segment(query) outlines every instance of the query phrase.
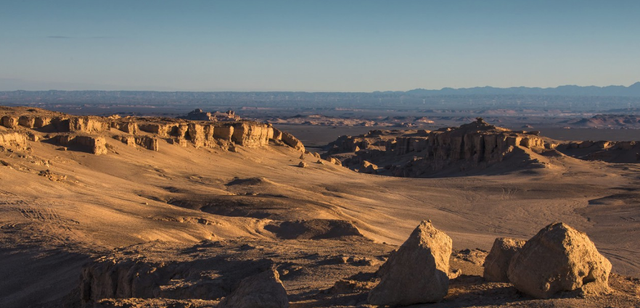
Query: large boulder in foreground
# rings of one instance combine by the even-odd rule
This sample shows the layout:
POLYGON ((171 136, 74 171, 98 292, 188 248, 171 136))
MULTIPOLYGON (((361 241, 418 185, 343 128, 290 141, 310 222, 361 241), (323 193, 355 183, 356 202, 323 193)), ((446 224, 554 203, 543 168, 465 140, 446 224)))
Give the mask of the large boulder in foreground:
POLYGON ((571 291, 581 289, 587 293, 602 293, 608 291, 608 279, 612 266, 610 262, 598 252, 595 246, 585 233, 580 232, 563 223, 554 223, 544 228, 524 245, 520 251, 515 254, 510 263, 508 271, 508 279, 520 291, 536 298, 547 298, 561 291, 571 291))
POLYGON ((284 308, 289 307, 289 303, 286 291, 280 279, 277 271, 271 269, 262 273, 248 277, 242 280, 236 290, 222 300, 217 307, 220 308, 253 308, 257 307, 266 308, 284 308))
POLYGON ((452 250, 452 239, 443 232, 438 230, 428 221, 422 221, 410 236, 396 252, 390 256, 386 263, 380 268, 381 281, 370 293, 368 297, 369 303, 375 305, 407 305, 440 301, 448 293, 449 279, 447 275, 449 271, 449 261, 452 250))
POLYGON ((513 256, 523 247, 526 242, 525 240, 521 240, 510 238, 496 238, 492 247, 484 262, 484 269, 483 276, 487 281, 498 282, 509 282, 507 274, 510 262, 513 256))

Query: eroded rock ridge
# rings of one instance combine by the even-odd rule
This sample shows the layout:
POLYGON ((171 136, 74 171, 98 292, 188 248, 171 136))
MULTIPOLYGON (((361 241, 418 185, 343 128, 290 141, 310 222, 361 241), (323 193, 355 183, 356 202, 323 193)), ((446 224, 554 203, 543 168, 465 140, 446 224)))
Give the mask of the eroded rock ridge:
MULTIPOLYGON (((343 165, 361 172, 410 177, 424 176, 447 170, 461 171, 487 167, 502 161, 518 153, 522 154, 528 151, 541 152, 554 146, 545 142, 538 132, 514 131, 490 125, 478 117, 477 121, 454 128, 444 128, 436 131, 418 130, 392 131, 374 130, 364 135, 353 137, 344 135, 329 145, 327 155, 342 160, 343 165)), ((533 158, 524 163, 538 163, 533 158)))
POLYGON ((108 144, 110 140, 116 140, 133 147, 139 147, 158 152, 161 141, 184 146, 193 146, 197 148, 218 148, 232 151, 236 145, 247 147, 262 147, 271 143, 287 145, 297 150, 304 151, 304 145, 290 133, 282 132, 268 124, 251 121, 239 120, 234 117, 229 117, 224 121, 216 121, 216 117, 200 120, 193 120, 169 118, 101 116, 77 116, 31 108, 15 107, 17 108, 4 107, 0 109, 0 145, 24 146, 27 140, 37 141, 42 140, 68 147, 78 147, 85 151, 98 155, 108 153, 108 144))

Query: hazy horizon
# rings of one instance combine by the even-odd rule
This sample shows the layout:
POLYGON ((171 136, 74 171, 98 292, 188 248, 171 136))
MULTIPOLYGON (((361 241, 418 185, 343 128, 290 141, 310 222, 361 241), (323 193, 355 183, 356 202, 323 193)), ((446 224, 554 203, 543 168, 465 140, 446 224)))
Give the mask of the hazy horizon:
MULTIPOLYGON (((32 88, 28 89, 20 88, 2 88, 1 86, 11 85, 21 81, 4 78, 0 78, 0 91, 6 92, 17 91, 39 92, 50 91, 67 91, 71 92, 78 91, 103 91, 116 92, 120 91, 137 92, 206 92, 236 92, 240 93, 247 92, 289 92, 293 93, 297 92, 304 93, 365 93, 388 92, 407 92, 416 90, 439 91, 450 89, 455 90, 462 90, 480 88, 492 88, 502 90, 517 88, 534 89, 539 89, 546 90, 569 86, 606 88, 607 87, 623 87, 628 88, 636 84, 640 84, 640 81, 623 84, 597 85, 587 85, 565 84, 556 86, 544 87, 515 86, 513 87, 497 87, 489 85, 469 87, 460 88, 448 87, 444 87, 435 89, 423 88, 419 88, 399 90, 386 90, 382 89, 369 91, 303 91, 282 89, 270 90, 187 90, 165 89, 150 89, 140 88, 124 89, 107 86, 100 88, 72 89, 58 88, 32 88)), ((60 84, 53 82, 52 84, 60 84)))
POLYGON ((640 63, 637 59, 640 42, 636 37, 640 29, 640 20, 635 15, 640 9, 640 1, 538 1, 534 3, 494 0, 445 2, 431 1, 321 1, 199 1, 195 2, 111 1, 107 2, 45 1, 14 2, 5 4, 0 14, 0 26, 4 29, 0 37, 0 90, 124 90, 157 91, 237 91, 369 92, 426 89, 490 87, 506 88, 519 86, 549 88, 565 85, 591 86, 630 85, 640 79, 640 63))

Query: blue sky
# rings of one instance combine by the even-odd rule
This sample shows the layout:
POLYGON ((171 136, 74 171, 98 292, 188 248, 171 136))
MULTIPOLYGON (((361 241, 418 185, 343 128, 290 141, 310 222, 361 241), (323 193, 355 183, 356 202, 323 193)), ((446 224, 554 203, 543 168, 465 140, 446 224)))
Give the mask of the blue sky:
POLYGON ((503 1, 355 1, 304 1, 91 1, 0 1, 0 90, 97 89, 111 90, 250 91, 362 91, 454 88, 484 86, 508 87, 515 86, 550 87, 569 84, 586 85, 629 85, 640 80, 640 1, 521 1, 517 0, 503 1))

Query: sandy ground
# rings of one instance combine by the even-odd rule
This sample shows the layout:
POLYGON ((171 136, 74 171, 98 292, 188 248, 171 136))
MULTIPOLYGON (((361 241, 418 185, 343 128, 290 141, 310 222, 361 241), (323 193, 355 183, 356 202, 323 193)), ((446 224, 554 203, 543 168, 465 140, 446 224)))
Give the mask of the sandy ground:
MULTIPOLYGON (((498 175, 422 179, 398 178, 361 174, 326 162, 321 164, 311 155, 304 156, 307 168, 299 168, 300 153, 286 147, 240 148, 237 153, 172 145, 161 141, 159 153, 110 142, 110 154, 97 156, 83 152, 65 151, 54 145, 29 141, 29 149, 4 149, 0 154, 0 272, 4 278, 0 283, 0 307, 17 307, 61 304, 76 296, 82 265, 89 261, 135 245, 161 242, 168 255, 189 259, 176 251, 205 242, 234 242, 225 253, 242 246, 238 239, 264 246, 265 251, 246 258, 269 258, 278 264, 290 263, 303 268, 340 255, 371 258, 369 265, 343 265, 311 271, 302 279, 283 279, 297 306, 361 305, 366 287, 344 295, 323 293, 337 281, 361 273, 373 273, 394 247, 402 243, 421 220, 429 219, 452 238, 454 249, 477 248, 488 250, 496 237, 507 236, 528 239, 544 226, 556 221, 562 221, 588 234, 602 253, 611 260, 616 274, 640 277, 640 166, 633 164, 614 164, 582 161, 566 157, 549 158, 549 168, 521 171, 515 170, 498 175), (288 227, 283 222, 310 221, 317 219, 339 220, 356 227, 363 236, 348 240, 349 228, 320 226, 305 228, 288 227), (318 255, 317 259, 306 263, 296 256, 297 252, 318 255)), ((507 286, 484 285, 475 268, 451 290, 448 300, 452 306, 520 305, 542 308, 550 303, 528 299, 507 286), (474 289, 506 296, 503 301, 481 301, 473 295, 474 289)), ((551 303, 557 307, 614 305, 622 296, 608 300, 558 299, 551 303)), ((620 279, 630 297, 633 305, 638 281, 620 279)), ((139 253, 153 255, 147 248, 139 253)), ((221 254, 220 250, 211 250, 209 254, 221 254)), ((353 281, 369 281, 361 277, 353 281)))

